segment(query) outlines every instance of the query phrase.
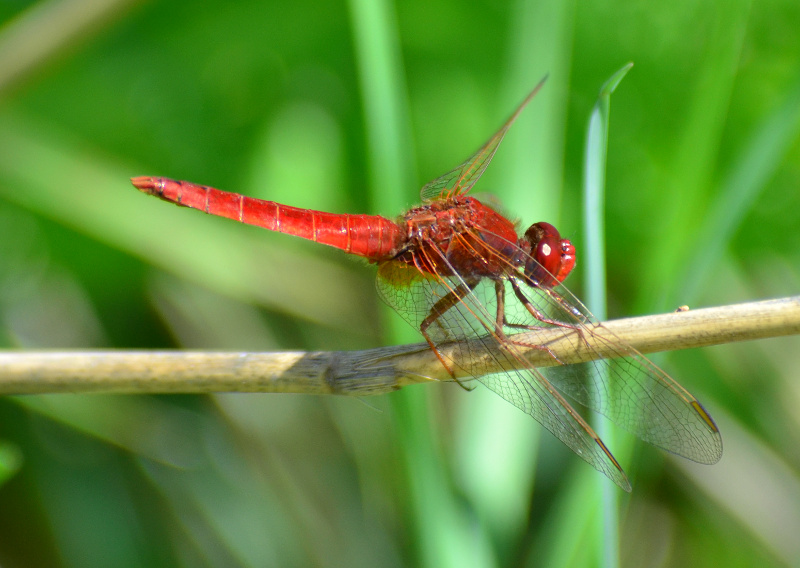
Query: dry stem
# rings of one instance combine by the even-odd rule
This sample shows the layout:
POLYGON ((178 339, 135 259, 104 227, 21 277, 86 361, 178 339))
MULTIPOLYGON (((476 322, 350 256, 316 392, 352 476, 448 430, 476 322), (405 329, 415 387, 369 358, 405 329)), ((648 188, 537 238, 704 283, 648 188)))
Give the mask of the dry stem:
MULTIPOLYGON (((160 393, 267 392, 362 395, 383 393, 416 383, 451 379, 425 343, 352 352, 291 352, 269 353, 173 351, 0 352, 0 394, 62 393, 67 392, 160 393)), ((615 336, 642 353, 698 347, 800 333, 800 296, 787 298, 604 322, 586 340, 603 354, 604 337, 615 336)), ((546 337, 549 349, 564 363, 577 363, 594 357, 589 349, 575 349, 574 331, 559 329, 537 330, 537 338, 546 337)), ((553 365, 555 359, 540 349, 531 349, 524 354, 536 366, 553 365)), ((446 344, 442 349, 446 356, 448 349, 446 344)))

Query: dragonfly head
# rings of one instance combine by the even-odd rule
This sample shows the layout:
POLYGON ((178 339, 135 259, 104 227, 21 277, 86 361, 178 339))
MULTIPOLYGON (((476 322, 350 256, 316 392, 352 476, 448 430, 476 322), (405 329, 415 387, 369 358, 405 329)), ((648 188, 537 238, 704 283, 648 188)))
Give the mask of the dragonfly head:
POLYGON ((544 222, 540 222, 532 225, 520 240, 520 246, 529 256, 525 262, 524 273, 526 278, 541 286, 549 288, 555 286, 564 281, 575 265, 575 248, 568 239, 562 239, 557 229, 551 224, 544 222))

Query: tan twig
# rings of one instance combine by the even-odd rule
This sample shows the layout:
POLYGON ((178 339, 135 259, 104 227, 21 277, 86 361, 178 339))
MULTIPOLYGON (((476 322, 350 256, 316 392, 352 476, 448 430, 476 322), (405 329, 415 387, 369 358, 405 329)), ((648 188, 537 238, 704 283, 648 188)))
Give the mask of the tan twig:
MULTIPOLYGON (((378 394, 416 383, 451 379, 425 343, 352 352, 291 352, 269 353, 166 351, 10 352, 0 353, 0 394, 62 393, 69 392, 161 393, 268 392, 361 395, 378 394)), ((697 347, 800 333, 800 296, 787 298, 604 322, 582 341, 574 341, 574 330, 553 329, 536 331, 538 340, 544 338, 550 350, 562 363, 577 363, 594 357, 586 342, 602 354, 609 336, 616 337, 643 353, 697 347)), ((540 349, 531 349, 525 354, 535 366, 555 365, 554 357, 540 349)), ((490 372, 493 358, 488 354, 485 368, 490 372)), ((446 356, 450 347, 445 345, 442 350, 446 356)))

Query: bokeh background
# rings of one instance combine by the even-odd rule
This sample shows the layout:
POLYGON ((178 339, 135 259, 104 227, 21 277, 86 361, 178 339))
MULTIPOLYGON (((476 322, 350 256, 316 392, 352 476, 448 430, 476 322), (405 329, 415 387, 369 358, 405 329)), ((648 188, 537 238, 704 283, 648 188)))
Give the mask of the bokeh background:
MULTIPOLYGON (((165 175, 309 208, 394 215, 417 203, 419 187, 473 153, 546 72, 550 79, 509 135, 477 190, 494 194, 525 224, 548 219, 582 249, 581 178, 587 121, 602 83, 629 60, 635 64, 612 97, 606 201, 609 316, 618 317, 792 295, 800 288, 800 3, 790 0, 496 2, 487 0, 229 2, 21 1, 0 2, 0 345, 8 349, 171 348, 246 350, 360 349, 420 339, 377 300, 373 268, 333 250, 168 205, 139 193, 127 181, 132 175, 165 175)), ((4 566, 594 566, 602 559, 608 518, 600 514, 599 495, 607 480, 542 431, 534 421, 481 387, 470 393, 443 383, 364 400, 294 395, 144 396, 64 395, 5 397, 0 402, 0 562, 4 566)), ((716 466, 697 466, 645 446, 615 435, 615 448, 635 488, 620 498, 620 559, 623 566, 782 566, 800 560, 800 381, 797 337, 659 355, 655 359, 705 404, 724 432, 725 456, 716 466)), ((569 288, 583 296, 580 262, 569 288)))

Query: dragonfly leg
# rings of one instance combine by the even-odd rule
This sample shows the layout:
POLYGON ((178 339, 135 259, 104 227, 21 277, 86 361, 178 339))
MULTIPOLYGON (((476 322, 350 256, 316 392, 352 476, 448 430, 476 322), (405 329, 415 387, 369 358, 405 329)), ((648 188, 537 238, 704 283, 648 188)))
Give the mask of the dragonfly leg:
MULTIPOLYGON (((507 321, 505 311, 505 287, 502 280, 495 280, 495 287, 497 307, 496 326, 496 332, 501 345, 505 342, 539 350, 544 351, 558 363, 563 365, 563 363, 550 348, 544 345, 533 345, 526 343, 517 342, 505 335, 503 331, 503 327, 531 330, 536 329, 536 327, 523 324, 514 324, 507 321)), ((523 304, 529 303, 523 294, 520 300, 523 304)), ((540 321, 548 322, 541 319, 534 315, 540 321)), ((512 279, 512 287, 515 285, 512 279)))
MULTIPOLYGON (((520 288, 518 282, 512 279, 511 282, 517 296, 529 312, 539 321, 575 331, 579 336, 584 345, 587 350, 592 351, 592 348, 585 336, 585 331, 592 333, 588 328, 583 327, 579 324, 571 324, 544 317, 544 315, 532 305, 520 288)), ((591 323, 586 316, 562 300, 558 302, 564 310, 570 313, 577 318, 579 322, 587 323, 591 323)), ((551 291, 545 288, 542 290, 548 294, 551 291)))
POLYGON ((456 383, 465 390, 470 391, 475 387, 467 387, 456 377, 453 369, 446 361, 427 332, 427 329, 451 308, 461 302, 461 299, 470 293, 473 288, 478 284, 479 280, 469 280, 468 282, 459 285, 437 301, 432 307, 429 313, 420 325, 420 331, 434 353, 438 359, 456 383))
MULTIPOLYGON (((549 325, 571 329, 578 330, 578 326, 549 318, 532 304, 521 289, 516 279, 510 278, 509 280, 516 296, 526 309, 536 320, 549 325)), ((533 326, 515 326, 518 327, 527 327, 530 329, 535 329, 533 326)))
MULTIPOLYGON (((584 329, 579 325, 571 324, 548 318, 533 305, 524 294, 516 280, 510 279, 511 283, 516 295, 520 301, 534 318, 545 323, 575 331, 579 335, 581 340, 586 348, 591 351, 591 347, 584 334, 584 329)), ((577 317, 586 318, 582 314, 573 307, 562 300, 558 302, 564 310, 568 311, 577 317)), ((545 288, 541 288, 546 293, 550 291, 545 288)))

